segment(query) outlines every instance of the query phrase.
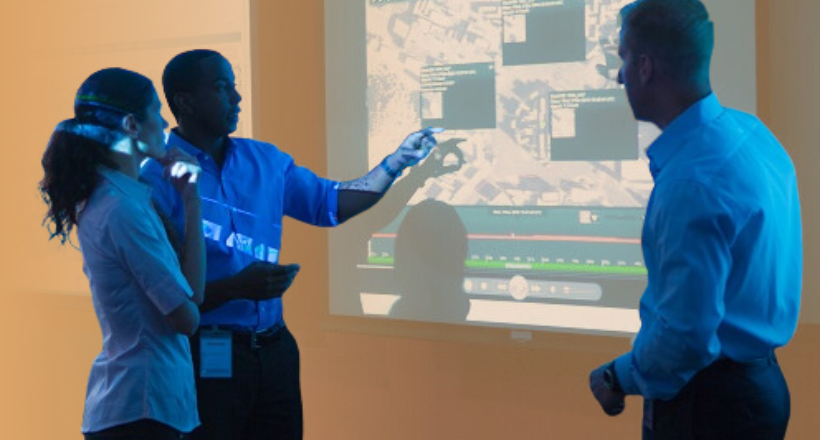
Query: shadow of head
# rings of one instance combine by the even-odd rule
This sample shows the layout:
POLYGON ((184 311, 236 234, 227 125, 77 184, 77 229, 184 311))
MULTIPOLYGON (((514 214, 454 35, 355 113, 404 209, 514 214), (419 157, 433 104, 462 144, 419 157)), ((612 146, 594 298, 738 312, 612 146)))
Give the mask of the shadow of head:
POLYGON ((403 318, 428 319, 437 321, 464 320, 468 311, 469 303, 463 291, 464 267, 468 246, 467 232, 464 224, 455 209, 451 206, 435 200, 426 200, 410 208, 398 229, 394 252, 394 269, 396 285, 401 294, 401 298, 391 311, 391 316, 403 318))

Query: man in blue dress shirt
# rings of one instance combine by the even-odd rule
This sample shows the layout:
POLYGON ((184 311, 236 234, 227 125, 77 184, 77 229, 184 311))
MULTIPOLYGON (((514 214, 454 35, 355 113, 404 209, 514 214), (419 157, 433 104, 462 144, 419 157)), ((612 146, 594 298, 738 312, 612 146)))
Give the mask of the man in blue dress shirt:
MULTIPOLYGON (((207 284, 200 329, 191 342, 202 426, 191 435, 195 439, 301 439, 303 431, 302 405, 299 378, 299 352, 295 341, 283 322, 281 296, 290 285, 299 269, 297 265, 279 265, 283 215, 317 226, 334 226, 372 207, 388 189, 403 169, 422 160, 435 144, 434 135, 439 129, 426 129, 408 136, 398 149, 364 177, 348 182, 336 182, 319 177, 309 170, 295 164, 292 158, 273 145, 252 140, 228 137, 236 130, 241 98, 235 87, 235 78, 230 63, 216 51, 197 50, 177 55, 166 67, 163 77, 165 96, 178 124, 168 138, 168 147, 181 149, 197 159, 202 168, 200 184, 203 224, 207 253, 207 284)), ((184 235, 184 214, 182 201, 163 178, 161 165, 152 161, 143 166, 141 178, 153 186, 156 206, 170 218, 179 234, 184 235)))
POLYGON ((655 184, 648 206, 641 240, 649 281, 640 305, 641 327, 630 352, 590 373, 591 390, 607 414, 618 415, 624 408, 624 395, 644 396, 643 439, 784 439, 790 413, 790 396, 773 350, 788 343, 796 328, 800 299, 802 272, 802 245, 800 211, 795 171, 791 160, 773 134, 754 116, 723 107, 710 88, 709 71, 715 32, 704 5, 698 0, 639 0, 621 10, 622 26, 619 54, 623 62, 618 81, 624 85, 636 119, 656 124, 664 133, 646 150, 655 184))

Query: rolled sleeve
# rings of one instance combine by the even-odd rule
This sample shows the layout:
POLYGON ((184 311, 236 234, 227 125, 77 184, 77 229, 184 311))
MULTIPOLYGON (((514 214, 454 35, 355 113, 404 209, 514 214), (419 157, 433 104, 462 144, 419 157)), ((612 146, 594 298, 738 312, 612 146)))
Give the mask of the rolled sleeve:
POLYGON ((630 352, 621 356, 615 360, 615 370, 618 381, 618 383, 625 394, 630 395, 637 395, 641 393, 634 376, 634 369, 632 365, 632 353, 630 352))
POLYGON ((338 225, 338 182, 333 181, 319 177, 307 168, 292 164, 286 169, 285 176, 284 214, 303 222, 317 226, 330 227, 338 225))
POLYGON ((110 212, 108 220, 111 245, 120 260, 132 275, 136 283, 163 315, 167 315, 194 295, 182 273, 178 260, 157 217, 156 213, 148 211, 150 206, 141 207, 128 203, 120 203, 110 212))

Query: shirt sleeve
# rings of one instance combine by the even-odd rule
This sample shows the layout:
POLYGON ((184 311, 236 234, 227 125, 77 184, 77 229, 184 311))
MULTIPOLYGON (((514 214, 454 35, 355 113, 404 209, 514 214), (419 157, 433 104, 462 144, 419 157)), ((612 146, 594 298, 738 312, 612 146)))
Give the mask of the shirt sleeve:
POLYGON ((163 168, 155 159, 148 159, 144 166, 140 169, 140 181, 152 187, 153 189, 153 199, 157 208, 170 219, 176 231, 178 237, 184 237, 185 223, 184 209, 179 194, 173 188, 171 184, 163 175, 163 168))
POLYGON ((735 228, 729 208, 709 189, 698 183, 680 182, 653 196, 656 202, 652 211, 647 214, 648 229, 654 262, 647 259, 647 266, 650 272, 649 283, 641 302, 642 327, 636 338, 632 351, 617 359, 615 365, 619 383, 627 394, 639 394, 649 399, 671 399, 685 386, 695 373, 712 363, 719 355, 721 348, 717 333, 725 312, 724 293, 731 266, 731 244, 735 228), (652 319, 643 319, 645 314, 652 319))
POLYGON ((318 226, 330 227, 338 225, 337 201, 338 197, 338 183, 327 179, 320 178, 309 169, 296 165, 291 159, 285 171, 284 182, 284 214, 303 222, 318 226))
POLYGON ((136 283, 163 315, 167 315, 190 298, 193 293, 182 273, 178 260, 159 222, 159 218, 150 206, 141 207, 130 201, 120 203, 113 207, 107 219, 108 231, 112 247, 117 256, 133 277, 136 283))

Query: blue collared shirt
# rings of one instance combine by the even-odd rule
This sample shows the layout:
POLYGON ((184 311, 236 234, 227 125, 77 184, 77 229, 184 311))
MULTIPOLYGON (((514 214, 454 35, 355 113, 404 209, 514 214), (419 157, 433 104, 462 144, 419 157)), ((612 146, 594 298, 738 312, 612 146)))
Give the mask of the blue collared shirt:
POLYGON ((151 188, 117 171, 102 167, 100 181, 80 213, 77 233, 83 256, 83 269, 89 281, 93 304, 103 335, 103 350, 95 359, 89 376, 82 427, 84 434, 148 418, 163 423, 183 432, 189 432, 199 425, 193 369, 188 338, 174 331, 167 320, 167 315, 189 300, 193 294, 180 268, 179 262, 158 216, 151 205, 151 188))
MULTIPOLYGON (((221 170, 210 156, 189 143, 172 130, 167 142, 168 148, 179 148, 197 158, 202 168, 199 185, 202 202, 203 231, 205 236, 207 259, 207 282, 234 276, 254 261, 265 261, 276 263, 281 249, 282 219, 286 215, 306 223, 321 226, 335 226, 337 222, 338 183, 318 177, 308 169, 296 165, 291 157, 273 145, 249 139, 230 138, 226 147, 224 163, 221 170)), ((202 315, 201 325, 223 325, 241 329, 262 330, 277 324, 282 318, 282 304, 279 298, 264 301, 234 300, 202 315)), ((168 214, 178 231, 184 231, 184 208, 180 197, 163 175, 163 168, 157 161, 148 160, 141 169, 141 179, 154 187, 154 197, 159 208, 168 214)))
POLYGON ((671 123, 647 151, 655 186, 648 204, 642 236, 642 246, 648 274, 648 284, 640 304, 641 327, 631 352, 616 359, 616 371, 620 384, 627 394, 639 394, 649 399, 669 399, 674 397, 696 373, 722 356, 743 362, 763 357, 790 341, 797 324, 802 278, 802 240, 800 208, 795 170, 789 156, 766 126, 754 116, 722 107, 713 94, 695 104, 671 123))

